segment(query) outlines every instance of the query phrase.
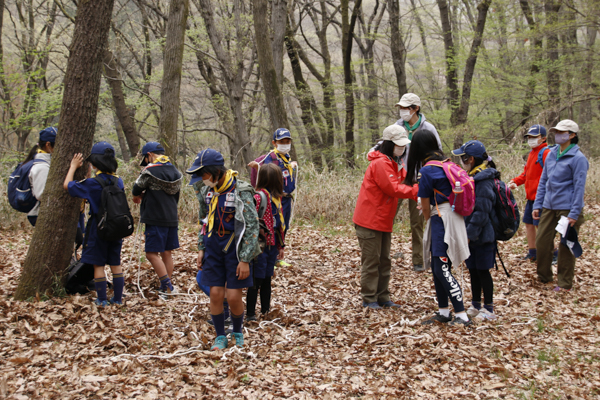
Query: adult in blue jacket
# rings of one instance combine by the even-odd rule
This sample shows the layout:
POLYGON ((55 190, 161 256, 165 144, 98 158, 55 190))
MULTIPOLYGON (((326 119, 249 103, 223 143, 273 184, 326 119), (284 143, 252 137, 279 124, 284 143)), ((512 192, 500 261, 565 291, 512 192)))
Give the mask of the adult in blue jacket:
POLYGON ((492 320, 497 318, 494 312, 493 299, 494 284, 490 271, 494 266, 496 247, 496 242, 492 219, 494 215, 494 206, 496 199, 495 185, 494 180, 500 178, 500 174, 496 169, 496 165, 488 155, 484 146, 480 141, 472 140, 452 152, 456 156, 460 156, 463 167, 475 181, 475 206, 472 214, 464 219, 469 243, 470 257, 465 261, 471 280, 472 303, 467 312, 468 316, 483 320, 488 319, 492 320), (482 291, 484 300, 482 305, 482 291))
MULTIPOLYGON (((579 127, 573 120, 562 120, 554 127, 549 130, 555 133, 555 140, 558 145, 552 149, 546 160, 533 209, 533 218, 540 220, 536 241, 537 251, 537 269, 538 279, 545 283, 554 281, 551 267, 552 253, 556 227, 562 215, 567 217, 570 225, 578 232, 583 220, 584 194, 589 163, 577 144, 579 127)), ((575 258, 568 248, 562 244, 559 247, 557 270, 558 283, 554 291, 570 290, 573 285, 575 258)))

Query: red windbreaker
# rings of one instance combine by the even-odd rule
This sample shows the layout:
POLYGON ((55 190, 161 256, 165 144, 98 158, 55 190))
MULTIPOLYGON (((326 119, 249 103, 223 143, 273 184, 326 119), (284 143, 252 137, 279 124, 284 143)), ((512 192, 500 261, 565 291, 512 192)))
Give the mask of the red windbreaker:
MULTIPOLYGON (((544 168, 537 162, 540 151, 547 147, 547 143, 543 143, 530 151, 524 170, 522 174, 513 179, 513 182, 518 186, 525 184, 526 196, 527 200, 535 200, 537 192, 538 185, 544 168)), ((549 151, 543 155, 544 162, 549 153, 549 151)))
POLYGON ((362 227, 383 232, 393 232, 393 222, 397 209, 399 198, 417 199, 418 185, 408 186, 402 183, 407 175, 404 167, 399 172, 397 163, 378 151, 373 151, 367 155, 370 163, 365 174, 361 187, 353 217, 353 222, 362 227))

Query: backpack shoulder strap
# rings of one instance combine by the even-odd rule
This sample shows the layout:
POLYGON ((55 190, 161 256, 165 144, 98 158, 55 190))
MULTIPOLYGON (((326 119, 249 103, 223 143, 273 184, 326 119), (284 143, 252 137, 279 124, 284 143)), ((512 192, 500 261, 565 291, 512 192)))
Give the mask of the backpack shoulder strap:
POLYGON ((543 168, 545 163, 544 159, 544 155, 548 152, 552 150, 553 146, 548 146, 544 148, 538 153, 538 157, 536 163, 537 163, 543 168))
POLYGON ((433 160, 428 162, 423 166, 434 166, 438 167, 443 168, 443 162, 441 161, 433 160))
POLYGON ((258 213, 258 218, 261 219, 263 218, 266 210, 267 204, 267 196, 262 190, 258 192, 258 193, 260 197, 260 203, 258 213))

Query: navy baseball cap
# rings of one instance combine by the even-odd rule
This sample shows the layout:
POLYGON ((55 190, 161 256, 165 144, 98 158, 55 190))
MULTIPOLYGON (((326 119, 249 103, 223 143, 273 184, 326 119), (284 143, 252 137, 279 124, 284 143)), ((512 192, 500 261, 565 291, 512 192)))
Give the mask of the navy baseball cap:
POLYGON ((524 134, 525 137, 530 136, 536 137, 537 136, 547 137, 547 132, 544 126, 540 125, 534 125, 529 128, 529 129, 525 135, 524 134))
POLYGON ((54 127, 48 127, 39 132, 39 141, 42 142, 46 142, 55 143, 57 134, 57 129, 54 127))
POLYGON ((198 153, 191 166, 185 172, 192 175, 189 185, 191 185, 203 179, 199 173, 202 168, 209 166, 224 166, 224 159, 221 153, 213 149, 209 148, 198 153))
POLYGON ((273 139, 274 141, 281 140, 287 138, 293 139, 291 137, 291 134, 289 130, 285 128, 279 128, 274 132, 273 139))
POLYGON ((578 235, 576 231, 573 227, 569 225, 565 236, 561 237, 561 243, 565 245, 571 252, 575 257, 580 257, 582 254, 582 248, 578 241, 578 235))
POLYGON ((480 141, 476 140, 471 140, 462 145, 459 149, 452 150, 452 154, 456 156, 461 156, 465 155, 480 158, 484 158, 484 153, 486 153, 485 146, 480 141))
POLYGON ((164 152, 165 150, 163 146, 160 143, 152 141, 154 142, 147 142, 143 147, 141 151, 142 156, 142 160, 141 161, 140 166, 146 166, 149 164, 148 163, 145 159, 148 154, 149 153, 153 153, 161 151, 164 152))
POLYGON ((114 156, 115 151, 112 145, 106 141, 102 141, 97 143, 93 145, 91 152, 91 154, 105 155, 105 150, 111 150, 114 156))

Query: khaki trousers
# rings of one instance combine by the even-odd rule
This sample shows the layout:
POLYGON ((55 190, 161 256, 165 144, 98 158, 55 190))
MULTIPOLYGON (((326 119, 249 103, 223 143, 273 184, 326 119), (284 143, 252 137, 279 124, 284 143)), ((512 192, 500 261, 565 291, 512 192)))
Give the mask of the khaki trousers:
MULTIPOLYGON (((424 218, 417 208, 417 202, 411 199, 408 199, 408 204, 412 238, 412 261, 413 265, 423 265, 423 244, 424 222, 424 218)), ((400 209, 404 199, 399 199, 398 210, 400 209)))
MULTIPOLYGON (((555 229, 562 215, 568 216, 570 210, 556 210, 542 209, 541 215, 536 237, 537 257, 537 272, 539 280, 545 283, 553 281, 552 267, 552 263, 554 244, 554 239, 557 233, 555 229)), ((557 270, 558 286, 565 289, 571 289, 573 285, 573 281, 576 258, 566 246, 559 243, 557 270)), ((580 227, 584 221, 583 210, 574 226, 578 234, 580 227)))
POLYGON ((355 225, 356 232, 361 250, 361 295, 364 303, 370 303, 377 302, 382 303, 390 300, 389 285, 392 264, 390 256, 391 240, 391 233, 373 230, 355 225))

